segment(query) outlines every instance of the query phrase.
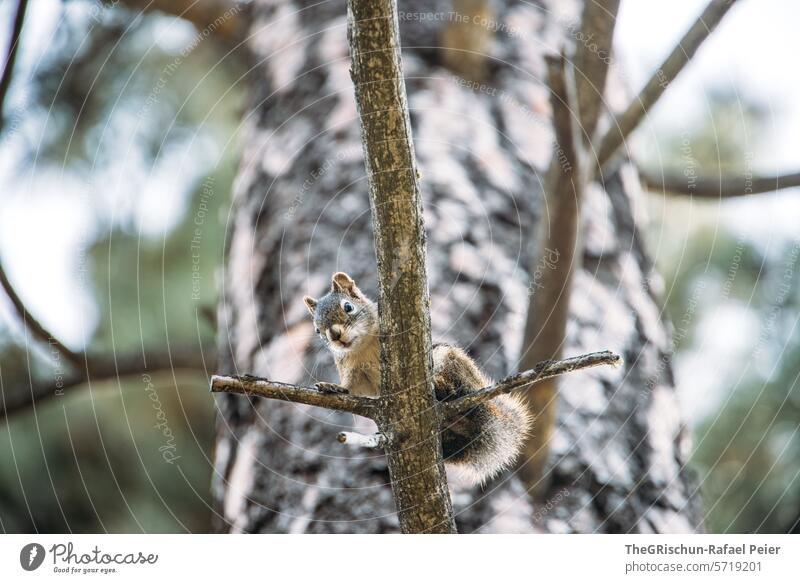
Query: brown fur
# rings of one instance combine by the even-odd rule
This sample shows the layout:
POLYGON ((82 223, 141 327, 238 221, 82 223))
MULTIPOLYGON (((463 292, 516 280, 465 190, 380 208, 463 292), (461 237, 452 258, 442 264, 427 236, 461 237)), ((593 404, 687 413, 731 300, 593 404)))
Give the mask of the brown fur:
MULTIPOLYGON (((312 315, 317 330, 331 349, 340 377, 340 384, 354 394, 377 397, 380 380, 379 325, 377 306, 363 294, 346 273, 334 273, 330 292, 318 300, 305 296, 304 301, 312 315), (347 313, 344 308, 346 303, 352 304, 353 312, 347 313), (337 333, 347 346, 333 339, 337 333)), ((509 466, 516 457, 531 426, 531 419, 523 402, 515 396, 502 395, 452 419, 445 419, 442 426, 442 442, 445 461, 462 469, 466 477, 477 483, 481 483, 509 466)), ((492 384, 467 354, 457 346, 437 345, 433 349, 434 385, 437 401, 450 400, 492 384)))

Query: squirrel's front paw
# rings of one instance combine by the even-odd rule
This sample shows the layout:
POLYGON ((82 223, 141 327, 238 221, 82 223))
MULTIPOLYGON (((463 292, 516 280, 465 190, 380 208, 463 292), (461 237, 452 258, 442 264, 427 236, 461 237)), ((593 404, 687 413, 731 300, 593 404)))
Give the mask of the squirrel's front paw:
POLYGON ((349 393, 348 389, 342 386, 333 383, 323 382, 318 382, 313 386, 319 391, 324 393, 347 394, 349 393))

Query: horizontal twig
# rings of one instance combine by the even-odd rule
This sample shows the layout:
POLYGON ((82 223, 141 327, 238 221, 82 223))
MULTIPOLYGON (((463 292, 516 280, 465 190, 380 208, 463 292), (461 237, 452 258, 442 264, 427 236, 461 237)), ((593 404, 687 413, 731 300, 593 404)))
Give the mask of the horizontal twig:
POLYGON ((250 396, 256 396, 302 404, 311 405, 354 414, 369 418, 374 419, 378 410, 379 403, 378 399, 339 393, 324 392, 316 388, 295 385, 273 381, 255 376, 246 375, 244 376, 213 376, 211 380, 211 391, 235 393, 250 396))
MULTIPOLYGON (((378 418, 385 400, 381 398, 364 397, 347 394, 323 392, 316 388, 277 382, 251 375, 235 376, 214 375, 211 380, 211 392, 224 392, 261 397, 296 403, 311 405, 334 410, 347 412, 373 419, 378 418)), ((619 366, 622 362, 621 357, 609 351, 602 351, 564 359, 543 361, 530 370, 512 375, 495 384, 449 402, 440 404, 440 412, 445 416, 458 415, 487 400, 525 388, 540 381, 577 370, 603 365, 619 366)), ((386 442, 373 446, 365 443, 374 436, 365 436, 350 432, 343 432, 338 435, 339 442, 370 447, 381 447, 386 442)))
POLYGON ((632 101, 624 112, 614 117, 610 127, 600 141, 597 154, 597 165, 600 169, 605 165, 661 97, 671 83, 692 59, 698 49, 714 30, 736 0, 711 0, 701 14, 639 93, 632 101))
POLYGON ((365 435, 354 432, 340 432, 337 437, 339 442, 346 445, 363 447, 371 449, 376 449, 383 448, 387 442, 386 438, 383 434, 379 433, 371 435, 365 435))
POLYGON ((668 194, 682 195, 706 199, 732 198, 772 192, 787 188, 800 187, 800 172, 787 174, 768 176, 687 176, 681 173, 669 172, 660 174, 640 170, 641 179, 645 187, 652 191, 662 191, 668 194))
POLYGON ((620 366, 623 360, 620 356, 609 351, 602 351, 559 360, 552 360, 540 362, 533 368, 524 372, 512 375, 495 384, 441 405, 441 412, 444 417, 457 415, 466 411, 481 403, 501 395, 525 388, 534 383, 559 375, 574 371, 602 365, 620 366))

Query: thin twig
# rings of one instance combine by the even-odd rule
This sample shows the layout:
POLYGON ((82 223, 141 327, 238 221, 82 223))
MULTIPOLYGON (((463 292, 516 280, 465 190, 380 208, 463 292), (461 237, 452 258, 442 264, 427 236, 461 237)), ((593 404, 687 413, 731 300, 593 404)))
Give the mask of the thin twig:
POLYGON ((636 97, 622 114, 615 116, 609 129, 600 141, 597 156, 597 167, 602 168, 657 102, 670 84, 692 59, 698 49, 713 31, 736 0, 711 0, 705 9, 636 97))
POLYGON ((28 3, 28 0, 19 0, 15 16, 3 72, 0 78, 0 132, 4 125, 4 117, 3 113, 4 109, 6 95, 12 79, 15 62, 19 47, 21 35, 28 3))
POLYGON ((733 198, 758 194, 774 192, 782 189, 800 187, 800 172, 787 174, 768 176, 694 176, 688 177, 680 173, 667 172, 659 174, 641 170, 639 172, 644 186, 649 190, 669 194, 690 196, 694 198, 709 199, 718 199, 733 198))
POLYGON ((2 260, 0 260, 0 285, 10 300, 18 316, 24 325, 33 335, 46 344, 48 344, 56 349, 72 364, 79 368, 85 367, 85 356, 81 353, 76 353, 67 347, 50 332, 35 318, 30 313, 22 300, 16 292, 7 276, 2 264, 2 260))
POLYGON ((623 360, 620 356, 609 351, 602 351, 559 360, 544 361, 527 371, 509 376, 497 383, 461 397, 455 400, 441 404, 441 409, 443 416, 448 417, 463 413, 481 403, 501 395, 527 388, 534 384, 547 379, 570 372, 603 365, 621 366, 623 360))
POLYGON ((379 449, 384 447, 387 442, 385 435, 378 433, 371 435, 365 435, 354 432, 340 432, 337 437, 337 440, 341 443, 346 445, 362 447, 372 449, 379 449))
MULTIPOLYGON (((348 412, 372 419, 380 418, 381 409, 387 407, 388 399, 364 397, 338 393, 326 393, 314 388, 278 382, 250 375, 238 376, 213 376, 211 382, 211 392, 227 392, 316 406, 328 409, 348 412)), ((454 400, 437 404, 443 418, 457 415, 500 395, 527 388, 536 383, 567 373, 603 365, 620 366, 623 358, 611 351, 601 351, 559 360, 542 361, 529 370, 512 375, 494 384, 454 400)), ((371 436, 350 432, 340 432, 336 438, 342 443, 367 447, 383 447, 386 443, 385 436, 379 433, 371 436)))
POLYGON ((332 410, 347 412, 369 418, 374 418, 378 409, 378 399, 338 393, 328 393, 312 387, 307 387, 272 381, 254 376, 214 376, 211 380, 211 391, 234 393, 250 396, 256 396, 296 403, 316 406, 332 410))

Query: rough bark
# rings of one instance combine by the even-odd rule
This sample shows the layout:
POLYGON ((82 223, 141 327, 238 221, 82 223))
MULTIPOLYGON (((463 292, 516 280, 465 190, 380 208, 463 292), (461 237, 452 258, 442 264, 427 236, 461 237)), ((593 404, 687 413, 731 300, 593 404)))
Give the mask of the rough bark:
MULTIPOLYGON (((253 13, 250 46, 259 64, 252 74, 252 103, 242 133, 245 149, 228 221, 229 239, 219 315, 221 370, 229 374, 249 373, 300 385, 337 379, 330 355, 317 344, 301 296, 323 294, 333 270, 347 271, 374 297, 377 287, 367 185, 349 67, 344 0, 310 6, 301 2, 256 0, 253 13)), ((450 12, 450 3, 406 1, 401 6, 400 23, 406 81, 425 213, 433 339, 461 344, 496 379, 517 371, 531 278, 527 268, 537 251, 532 226, 542 212, 542 177, 550 162, 553 141, 543 59, 545 51, 556 52, 564 42, 564 24, 555 14, 578 20, 581 6, 563 0, 544 6, 496 1, 495 19, 507 31, 496 35, 487 57, 487 88, 473 88, 442 66, 437 45, 443 20, 405 17, 412 13, 450 12)), ((480 489, 450 481, 458 532, 673 532, 697 529, 701 520, 694 484, 685 467, 689 440, 678 410, 669 361, 671 344, 658 302, 659 283, 641 243, 643 223, 636 172, 626 163, 605 173, 604 191, 596 184, 587 189, 582 220, 583 268, 575 273, 565 354, 576 354, 609 348, 624 355, 622 369, 597 368, 564 378, 553 440, 549 502, 533 508, 518 477, 509 472, 480 489)), ((333 438, 339 431, 376 432, 372 422, 302 405, 221 394, 213 489, 219 530, 263 532, 398 532, 385 456, 378 451, 344 447, 333 438)))
POLYGON ((380 396, 386 401, 378 426, 389 441, 386 449, 389 471, 401 528, 404 533, 455 533, 455 522, 444 468, 432 369, 429 296, 425 259, 426 255, 423 213, 402 68, 397 9, 395 0, 348 0, 348 35, 352 60, 351 72, 362 133, 377 258, 380 317, 380 396))

